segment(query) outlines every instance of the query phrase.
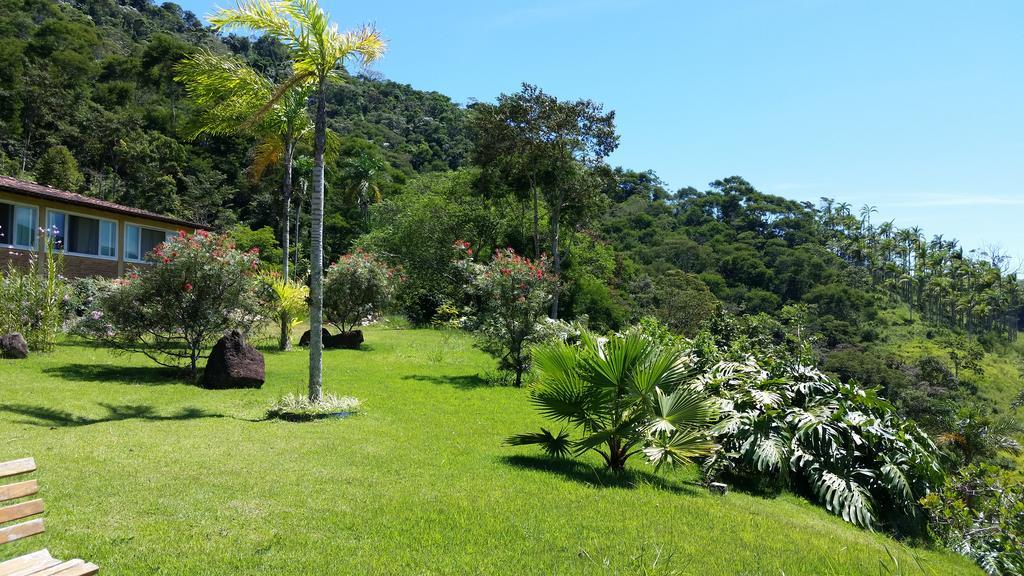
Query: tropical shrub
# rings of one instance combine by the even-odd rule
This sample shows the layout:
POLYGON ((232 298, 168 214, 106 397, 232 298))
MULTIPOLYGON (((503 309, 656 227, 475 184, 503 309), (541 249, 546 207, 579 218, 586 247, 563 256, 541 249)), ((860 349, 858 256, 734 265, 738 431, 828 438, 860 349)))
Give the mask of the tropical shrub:
POLYGON ((381 313, 391 300, 398 278, 397 272, 371 253, 358 249, 352 253, 343 255, 339 260, 328 268, 325 279, 323 311, 325 320, 344 332, 352 330, 355 326, 374 315, 381 313))
POLYGON ((66 302, 70 301, 71 290, 61 274, 63 267, 62 253, 55 249, 53 237, 41 230, 40 238, 43 243, 43 259, 41 265, 36 254, 32 254, 26 263, 20 266, 11 261, 6 270, 0 276, 0 335, 19 331, 26 340, 31 350, 50 351, 64 328, 66 302))
POLYGON ((832 513, 862 527, 876 527, 887 521, 902 523, 919 517, 917 501, 942 479, 935 444, 912 422, 901 418, 893 407, 873 391, 834 381, 812 367, 780 363, 762 365, 752 358, 739 362, 718 362, 698 380, 700 388, 718 398, 722 416, 712 430, 722 447, 706 464, 709 470, 723 470, 741 479, 767 481, 774 486, 806 489, 832 513))
POLYGON ((931 532, 944 544, 955 551, 973 559, 989 574, 995 576, 1024 574, 1024 485, 1019 480, 1010 478, 1008 473, 989 465, 967 467, 948 477, 942 486, 924 498, 922 503, 929 513, 931 532))
POLYGON ((308 305, 309 287, 300 282, 285 279, 277 272, 264 275, 263 280, 270 289, 273 297, 270 303, 272 316, 278 319, 280 328, 279 349, 286 350, 291 349, 291 332, 293 328, 305 320, 308 316, 308 305))
POLYGON ((87 336, 121 351, 142 353, 160 365, 174 367, 186 366, 192 379, 196 379, 199 360, 205 357, 209 348, 226 330, 235 329, 250 332, 266 320, 271 296, 258 275, 259 259, 255 250, 242 252, 226 237, 200 231, 192 235, 181 234, 156 247, 150 255, 153 263, 139 268, 125 278, 113 281, 107 291, 98 296, 95 308, 79 322, 80 330, 87 336))
POLYGON ((478 329, 483 341, 483 348, 498 359, 500 369, 515 374, 515 386, 521 386, 524 373, 528 371, 530 364, 530 346, 540 341, 541 331, 537 329, 539 322, 546 317, 546 309, 553 296, 556 280, 549 272, 547 258, 542 256, 537 262, 518 255, 510 248, 497 250, 491 262, 479 270, 474 279, 474 288, 480 303, 478 329))
POLYGON ((577 438, 564 428, 556 434, 542 428, 540 432, 516 435, 506 440, 509 445, 540 445, 550 456, 580 455, 592 450, 600 454, 612 471, 623 471, 627 459, 641 453, 656 469, 666 464, 673 465, 712 453, 716 447, 707 427, 718 417, 718 409, 707 393, 691 384, 695 373, 688 358, 677 349, 663 347, 639 334, 612 337, 606 341, 584 331, 581 344, 556 343, 538 347, 533 353, 538 375, 537 382, 531 390, 531 401, 542 415, 557 422, 566 424, 577 432, 577 438))

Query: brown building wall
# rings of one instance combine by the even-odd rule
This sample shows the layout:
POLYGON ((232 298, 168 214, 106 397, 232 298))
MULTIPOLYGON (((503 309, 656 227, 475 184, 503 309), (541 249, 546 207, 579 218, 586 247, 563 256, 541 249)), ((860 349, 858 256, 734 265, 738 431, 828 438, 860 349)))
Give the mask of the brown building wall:
MULTIPOLYGON (((0 190, 0 201, 4 201, 35 206, 38 210, 39 228, 45 228, 47 209, 60 210, 75 214, 98 217, 118 222, 117 259, 73 255, 69 254, 64 256, 64 276, 71 278, 101 276, 116 278, 140 264, 124 260, 125 224, 133 224, 173 232, 183 228, 173 224, 86 207, 65 204, 54 201, 28 197, 4 190, 0 190)), ((8 262, 28 265, 30 251, 0 245, 0 273, 7 268, 8 262)), ((196 230, 186 227, 185 232, 191 233, 196 230)))
POLYGON ((30 252, 0 246, 0 273, 8 268, 9 264, 12 263, 20 267, 28 267, 30 260, 30 252))

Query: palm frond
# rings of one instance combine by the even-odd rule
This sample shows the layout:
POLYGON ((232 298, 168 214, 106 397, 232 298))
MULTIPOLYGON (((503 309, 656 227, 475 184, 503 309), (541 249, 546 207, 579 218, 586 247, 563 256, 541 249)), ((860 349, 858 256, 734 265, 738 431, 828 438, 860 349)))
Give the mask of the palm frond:
POLYGON ((536 433, 525 433, 512 436, 506 439, 505 444, 510 446, 539 445, 549 455, 555 457, 566 457, 570 455, 572 442, 567 431, 561 430, 557 435, 553 434, 545 428, 541 428, 541 431, 536 433))
POLYGON ((670 434, 682 429, 705 427, 720 416, 716 406, 706 395, 693 388, 685 387, 676 388, 672 394, 665 394, 660 387, 655 387, 653 416, 648 428, 649 434, 670 434))
POLYGON ((237 3, 234 9, 221 9, 207 19, 216 30, 248 30, 266 33, 279 39, 293 49, 301 43, 291 21, 286 17, 288 2, 274 2, 266 0, 244 0, 237 3))
POLYGON ((643 453, 651 463, 655 465, 656 470, 666 464, 673 466, 690 462, 695 458, 706 456, 714 452, 719 446, 701 430, 694 429, 668 435, 660 436, 653 439, 643 449, 643 453))

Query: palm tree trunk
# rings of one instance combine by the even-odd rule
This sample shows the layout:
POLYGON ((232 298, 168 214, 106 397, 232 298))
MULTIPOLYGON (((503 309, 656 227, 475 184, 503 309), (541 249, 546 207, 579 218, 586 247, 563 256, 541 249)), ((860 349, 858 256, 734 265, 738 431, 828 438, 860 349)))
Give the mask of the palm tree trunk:
MULTIPOLYGON (((290 278, 289 270, 290 258, 290 208, 292 192, 292 170, 294 151, 294 144, 290 137, 286 137, 284 167, 285 172, 284 177, 282 193, 283 200, 282 229, 283 266, 282 270, 284 282, 288 282, 290 278)), ((291 349, 290 331, 291 327, 291 318, 287 312, 282 312, 280 319, 280 334, 279 349, 285 351, 291 349)))
POLYGON ((315 138, 314 151, 313 188, 311 195, 311 231, 310 268, 311 272, 310 287, 311 306, 310 311, 310 355, 309 378, 309 399, 313 402, 319 402, 323 396, 322 365, 323 346, 322 337, 323 315, 323 222, 324 200, 324 159, 326 124, 326 96, 325 92, 326 78, 320 78, 316 93, 315 138))

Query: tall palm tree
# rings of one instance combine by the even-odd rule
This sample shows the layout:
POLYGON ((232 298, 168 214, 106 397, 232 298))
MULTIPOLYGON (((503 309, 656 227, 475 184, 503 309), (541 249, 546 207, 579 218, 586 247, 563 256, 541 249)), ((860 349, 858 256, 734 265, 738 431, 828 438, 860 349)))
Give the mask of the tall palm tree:
POLYGON ((351 60, 366 66, 384 55, 386 46, 378 31, 371 26, 341 32, 315 0, 243 0, 233 9, 222 9, 208 19, 214 27, 221 30, 244 29, 262 32, 276 39, 289 49, 293 60, 293 75, 280 86, 273 96, 270 106, 295 86, 311 86, 315 109, 314 120, 314 154, 313 187, 311 194, 311 279, 309 399, 318 403, 322 397, 323 257, 324 155, 326 145, 326 91, 329 82, 344 80, 344 64, 351 60))
MULTIPOLYGON (((282 273, 285 281, 289 280, 290 230, 293 162, 296 143, 313 128, 307 109, 309 90, 306 86, 296 86, 277 95, 278 89, 271 81, 236 56, 217 55, 207 51, 199 51, 180 62, 176 68, 176 79, 185 84, 186 91, 193 100, 200 105, 200 112, 188 135, 193 140, 205 133, 220 135, 244 132, 253 134, 261 139, 255 148, 250 173, 252 181, 259 181, 266 169, 277 164, 283 164, 281 242, 283 254, 282 273)), ((280 343, 281 350, 290 349, 291 320, 286 313, 282 313, 280 343)))

